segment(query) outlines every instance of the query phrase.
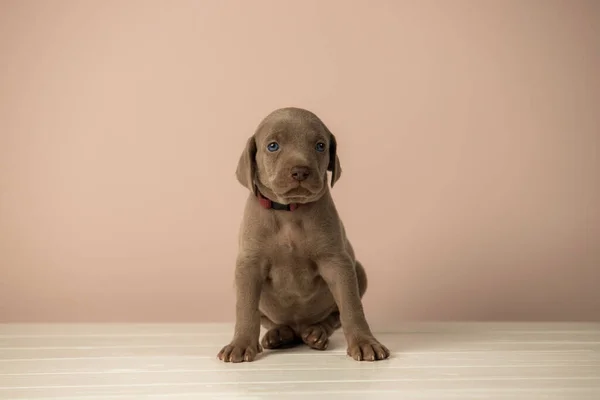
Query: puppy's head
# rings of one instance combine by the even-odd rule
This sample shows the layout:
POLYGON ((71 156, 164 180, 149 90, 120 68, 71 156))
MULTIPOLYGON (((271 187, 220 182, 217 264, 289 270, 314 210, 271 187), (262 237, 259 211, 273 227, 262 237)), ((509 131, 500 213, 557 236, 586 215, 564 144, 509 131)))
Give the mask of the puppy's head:
POLYGON ((259 191, 265 196, 283 204, 296 203, 307 203, 317 200, 327 189, 327 171, 331 171, 331 188, 341 175, 341 170, 335 137, 318 117, 310 111, 297 108, 283 108, 270 113, 259 125, 253 136, 249 138, 239 161, 236 173, 238 181, 255 194, 259 191))

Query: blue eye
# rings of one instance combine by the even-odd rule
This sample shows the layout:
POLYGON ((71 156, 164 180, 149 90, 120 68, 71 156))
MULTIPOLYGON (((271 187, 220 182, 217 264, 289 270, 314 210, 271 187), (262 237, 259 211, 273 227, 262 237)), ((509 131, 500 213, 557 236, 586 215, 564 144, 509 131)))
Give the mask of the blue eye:
POLYGON ((316 150, 319 152, 323 152, 325 149, 325 144, 321 142, 320 142, 316 144, 316 150))
POLYGON ((272 142, 267 145, 267 150, 271 152, 277 151, 279 148, 279 147, 278 143, 274 142, 272 142))

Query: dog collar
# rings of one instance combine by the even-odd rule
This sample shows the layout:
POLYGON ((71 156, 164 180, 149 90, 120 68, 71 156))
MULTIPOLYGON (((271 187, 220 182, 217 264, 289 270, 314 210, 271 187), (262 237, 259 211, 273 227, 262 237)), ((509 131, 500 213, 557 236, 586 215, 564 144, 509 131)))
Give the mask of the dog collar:
POLYGON ((291 211, 296 210, 300 204, 298 203, 284 204, 275 202, 265 197, 258 191, 257 195, 260 204, 263 208, 268 209, 291 211))

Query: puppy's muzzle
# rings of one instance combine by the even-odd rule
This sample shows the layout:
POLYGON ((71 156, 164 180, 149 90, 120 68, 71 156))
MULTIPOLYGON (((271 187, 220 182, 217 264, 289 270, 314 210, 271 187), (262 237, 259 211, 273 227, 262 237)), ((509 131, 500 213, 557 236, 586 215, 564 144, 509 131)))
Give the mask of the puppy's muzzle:
POLYGON ((308 167, 302 166, 296 166, 290 169, 291 177, 295 180, 299 182, 306 180, 309 176, 310 174, 310 170, 308 167))

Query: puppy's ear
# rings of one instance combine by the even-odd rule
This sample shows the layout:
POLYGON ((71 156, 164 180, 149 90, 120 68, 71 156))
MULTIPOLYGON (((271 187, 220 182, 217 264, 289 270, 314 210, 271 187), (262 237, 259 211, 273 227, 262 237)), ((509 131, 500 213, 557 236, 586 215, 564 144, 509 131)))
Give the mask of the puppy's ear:
POLYGON ((330 132, 329 154, 329 158, 328 171, 332 171, 331 182, 331 186, 332 188, 339 178, 340 178, 342 171, 338 155, 337 154, 337 144, 335 136, 330 132))
POLYGON ((256 165, 256 155, 257 149, 254 136, 251 136, 247 141, 246 146, 240 157, 236 171, 236 177, 238 181, 255 195, 258 193, 254 182, 257 166, 256 165))

